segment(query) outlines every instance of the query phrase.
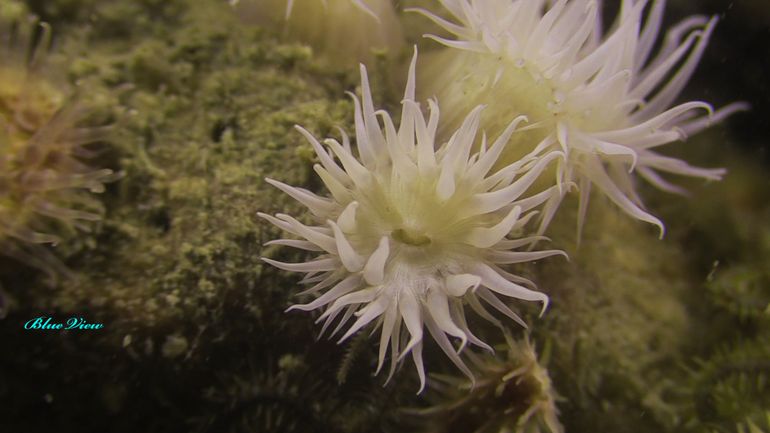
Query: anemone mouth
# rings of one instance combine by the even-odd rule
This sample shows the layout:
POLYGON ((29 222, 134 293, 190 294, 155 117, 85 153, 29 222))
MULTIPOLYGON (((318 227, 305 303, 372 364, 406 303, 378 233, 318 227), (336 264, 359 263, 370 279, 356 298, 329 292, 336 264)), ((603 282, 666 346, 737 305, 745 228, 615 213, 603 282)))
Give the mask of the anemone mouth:
POLYGON ((425 246, 430 245, 432 241, 430 237, 412 230, 405 228, 400 228, 395 230, 391 233, 391 237, 395 240, 401 243, 412 246, 425 246))

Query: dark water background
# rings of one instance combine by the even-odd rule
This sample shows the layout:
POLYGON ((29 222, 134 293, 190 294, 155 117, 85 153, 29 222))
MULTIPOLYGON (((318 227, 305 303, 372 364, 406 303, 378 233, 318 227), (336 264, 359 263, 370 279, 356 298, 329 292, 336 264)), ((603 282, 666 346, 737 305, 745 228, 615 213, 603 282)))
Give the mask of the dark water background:
POLYGON ((690 99, 702 99, 719 107, 737 100, 745 101, 752 105, 751 111, 734 116, 729 122, 731 136, 730 145, 740 146, 750 154, 770 164, 770 83, 770 2, 759 0, 696 0, 694 1, 670 1, 665 20, 667 26, 674 24, 683 17, 698 14, 719 16, 720 20, 697 70, 684 93, 690 99))

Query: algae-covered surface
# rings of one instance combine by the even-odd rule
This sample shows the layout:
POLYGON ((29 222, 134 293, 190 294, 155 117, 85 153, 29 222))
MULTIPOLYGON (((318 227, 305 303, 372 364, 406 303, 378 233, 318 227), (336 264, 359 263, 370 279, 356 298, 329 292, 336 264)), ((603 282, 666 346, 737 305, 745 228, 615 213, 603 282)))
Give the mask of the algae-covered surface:
MULTIPOLYGON (((537 307, 515 302, 531 330, 509 323, 505 335, 486 321, 473 319, 473 329, 496 349, 496 355, 473 349, 474 388, 434 345, 426 344, 427 390, 415 396, 420 381, 411 365, 403 365, 385 385, 386 375, 372 376, 377 362, 377 338, 364 331, 342 345, 318 336, 317 314, 284 310, 301 300, 299 278, 262 263, 260 256, 294 262, 306 257, 300 251, 262 244, 279 237, 279 231, 255 215, 259 212, 304 215, 302 206, 264 181, 265 176, 324 193, 313 168, 316 156, 294 125, 300 124, 317 137, 339 137, 338 127, 353 132, 353 102, 344 93, 358 89, 358 70, 327 60, 305 44, 287 39, 277 30, 244 23, 225 0, 51 0, 22 2, 3 0, 38 15, 55 29, 50 66, 92 109, 92 118, 109 120, 113 132, 90 163, 122 173, 99 197, 106 214, 91 232, 71 232, 52 250, 74 275, 50 285, 39 270, 0 255, 0 432, 497 432, 653 433, 666 432, 770 433, 770 186, 767 165, 724 124, 690 139, 681 151, 695 164, 726 167, 730 173, 721 183, 685 182, 691 196, 684 199, 643 187, 649 205, 667 222, 667 233, 661 241, 656 230, 626 216, 601 197, 593 200, 579 246, 576 239, 576 200, 567 200, 547 233, 555 246, 569 252, 570 261, 555 257, 515 268, 551 297, 551 306, 541 318, 537 307), (23 325, 36 317, 80 317, 104 327, 90 330, 28 330, 23 325)), ((398 107, 406 50, 400 53, 375 52, 368 67, 376 101, 388 108, 398 107)), ((421 22, 408 15, 406 25, 421 22)), ((421 33, 407 26, 406 35, 421 33)))

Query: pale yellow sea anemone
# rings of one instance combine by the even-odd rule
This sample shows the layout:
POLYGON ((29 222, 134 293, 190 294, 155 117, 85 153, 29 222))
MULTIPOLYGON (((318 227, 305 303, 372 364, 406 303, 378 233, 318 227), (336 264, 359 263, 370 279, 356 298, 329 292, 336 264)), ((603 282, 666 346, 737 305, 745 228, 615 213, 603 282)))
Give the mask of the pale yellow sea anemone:
POLYGON ((359 62, 365 62, 371 59, 374 51, 384 51, 397 54, 404 46, 404 40, 398 15, 391 0, 240 0, 235 2, 236 10, 245 22, 258 24, 279 30, 286 37, 309 45, 332 61, 347 66, 353 66, 359 62))
POLYGON ((527 190, 548 166, 565 156, 557 150, 538 157, 531 155, 497 171, 492 170, 510 137, 516 134, 525 118, 517 117, 489 147, 485 137, 476 140, 482 107, 475 108, 446 143, 437 143, 435 136, 440 116, 436 101, 428 100, 430 114, 427 121, 415 99, 415 54, 410 67, 398 130, 388 112, 374 108, 365 67, 361 66, 362 102, 354 97, 357 158, 347 138, 326 140, 330 153, 308 132, 297 127, 313 147, 320 161, 315 170, 331 194, 327 198, 268 178, 268 182, 307 206, 317 225, 306 225, 286 214, 259 215, 300 240, 282 239, 269 242, 317 252, 321 255, 306 263, 284 263, 267 258, 263 260, 283 270, 306 273, 303 283, 315 284, 303 294, 321 294, 314 301, 290 308, 305 311, 326 308, 318 321, 324 321, 324 330, 341 317, 332 336, 355 317, 340 342, 374 321, 380 329, 378 372, 390 347, 390 374, 402 358, 411 352, 423 389, 425 378, 422 354, 424 327, 456 366, 471 377, 470 371, 458 355, 467 342, 488 349, 488 345, 473 335, 465 320, 465 306, 500 326, 481 301, 524 326, 524 322, 499 297, 541 302, 544 310, 549 297, 534 290, 534 284, 503 269, 509 264, 527 262, 559 254, 563 251, 515 251, 543 238, 539 237, 509 238, 510 233, 521 233, 526 222, 537 212, 532 210, 559 192, 556 186, 524 198, 527 190), (455 337, 461 344, 457 350, 448 337, 455 337), (480 151, 471 150, 479 142, 480 151))

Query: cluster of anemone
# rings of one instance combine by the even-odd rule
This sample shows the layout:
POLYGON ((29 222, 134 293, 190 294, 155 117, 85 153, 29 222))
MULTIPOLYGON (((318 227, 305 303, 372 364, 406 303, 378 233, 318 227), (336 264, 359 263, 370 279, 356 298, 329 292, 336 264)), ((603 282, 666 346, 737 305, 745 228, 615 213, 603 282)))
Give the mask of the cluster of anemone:
POLYGON ((447 47, 433 56, 428 93, 438 95, 422 106, 416 99, 415 56, 410 66, 398 125, 387 111, 375 109, 365 68, 361 67, 362 100, 354 96, 355 148, 346 135, 321 142, 298 126, 319 157, 315 170, 328 192, 321 195, 270 179, 266 180, 308 208, 312 223, 306 225, 288 214, 260 215, 294 237, 270 242, 316 253, 312 260, 302 263, 267 262, 283 270, 306 273, 301 283, 312 286, 302 293, 315 298, 290 310, 324 310, 317 320, 343 341, 366 326, 379 331, 378 373, 390 352, 390 373, 410 353, 424 388, 425 378, 422 352, 426 330, 447 356, 465 375, 473 376, 460 355, 468 343, 489 350, 490 346, 473 334, 466 319, 466 309, 499 326, 505 326, 489 309, 525 326, 508 301, 517 300, 540 302, 544 310, 549 298, 530 281, 511 272, 509 264, 529 262, 564 253, 558 250, 539 251, 535 248, 568 191, 579 191, 578 228, 583 225, 591 189, 595 187, 631 217, 659 226, 662 234, 664 224, 646 210, 635 186, 638 177, 665 191, 682 193, 682 189, 667 181, 660 172, 709 179, 720 179, 725 170, 698 168, 658 152, 659 147, 685 138, 745 107, 739 103, 715 111, 705 102, 674 103, 698 64, 717 19, 693 16, 672 28, 656 51, 665 1, 623 0, 615 23, 605 33, 599 0, 439 0, 451 19, 425 9, 416 9, 453 36, 429 36, 447 47), (482 128, 496 138, 490 145, 482 128))
POLYGON ((94 222, 100 220, 103 213, 102 205, 90 194, 104 191, 104 183, 115 179, 115 174, 109 169, 95 169, 83 162, 96 154, 88 145, 104 138, 109 127, 78 127, 86 111, 66 96, 56 78, 47 75, 46 61, 51 39, 50 27, 33 17, 22 14, 15 17, 4 17, 0 23, 0 134, 0 253, 46 272, 51 281, 70 273, 47 246, 59 243, 63 234, 89 230, 94 222))

